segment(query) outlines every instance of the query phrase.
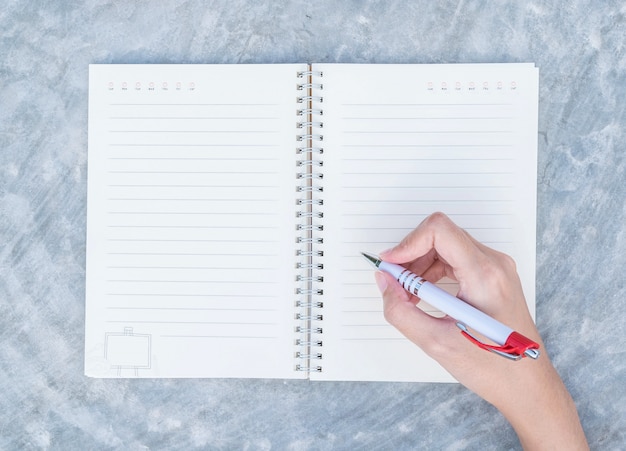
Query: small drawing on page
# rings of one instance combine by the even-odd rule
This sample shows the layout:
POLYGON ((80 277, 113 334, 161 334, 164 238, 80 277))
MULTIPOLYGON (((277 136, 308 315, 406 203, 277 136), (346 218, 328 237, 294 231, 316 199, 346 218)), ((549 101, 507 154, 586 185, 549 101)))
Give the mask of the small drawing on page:
POLYGON ((133 376, 139 376, 139 369, 151 369, 151 334, 135 334, 132 327, 125 327, 123 332, 109 332, 105 334, 104 357, 109 364, 111 369, 117 370, 117 377, 122 377, 122 370, 127 369, 133 371, 133 376))

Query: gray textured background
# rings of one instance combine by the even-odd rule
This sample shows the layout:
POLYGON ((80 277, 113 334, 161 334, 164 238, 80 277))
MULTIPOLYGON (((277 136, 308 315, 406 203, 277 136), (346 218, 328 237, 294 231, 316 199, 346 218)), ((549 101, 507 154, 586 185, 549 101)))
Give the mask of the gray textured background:
POLYGON ((537 323, 557 367, 575 399, 592 449, 623 449, 626 443, 625 193, 626 5, 619 1, 329 1, 272 2, 268 1, 42 1, 4 0, 0 12, 0 449, 239 449, 243 450, 376 449, 519 449, 515 433, 493 408, 458 385, 364 383, 319 383, 255 380, 96 380, 83 377, 84 295, 87 132, 87 72, 89 63, 242 63, 316 62, 371 63, 533 62, 540 68, 537 306, 537 323))

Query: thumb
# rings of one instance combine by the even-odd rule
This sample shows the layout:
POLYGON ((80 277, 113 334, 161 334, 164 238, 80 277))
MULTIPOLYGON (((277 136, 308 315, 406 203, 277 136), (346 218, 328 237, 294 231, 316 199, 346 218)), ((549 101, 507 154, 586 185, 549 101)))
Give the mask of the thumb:
POLYGON ((375 279, 383 298, 384 312, 385 319, 400 332, 430 355, 445 346, 447 340, 455 329, 454 320, 448 317, 444 318, 435 318, 415 306, 420 300, 411 295, 389 274, 380 271, 375 273, 375 279))

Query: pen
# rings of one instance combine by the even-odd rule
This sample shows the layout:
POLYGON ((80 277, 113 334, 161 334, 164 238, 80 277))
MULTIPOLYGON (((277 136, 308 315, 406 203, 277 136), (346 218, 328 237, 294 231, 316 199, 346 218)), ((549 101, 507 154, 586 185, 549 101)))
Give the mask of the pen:
POLYGON ((481 348, 495 353, 512 360, 518 360, 526 356, 536 360, 539 356, 538 344, 470 305, 399 265, 383 261, 379 258, 362 252, 363 256, 376 268, 390 274, 402 285, 405 290, 421 299, 457 321, 456 325, 464 336, 481 348), (469 332, 468 328, 472 329, 498 344, 497 346, 482 342, 469 332))

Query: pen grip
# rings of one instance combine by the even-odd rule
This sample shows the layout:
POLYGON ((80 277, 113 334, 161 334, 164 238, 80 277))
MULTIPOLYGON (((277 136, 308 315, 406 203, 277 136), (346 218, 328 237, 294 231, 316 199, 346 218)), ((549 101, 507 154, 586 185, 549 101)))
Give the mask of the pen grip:
POLYGON ((496 343, 503 346, 513 331, 514 330, 505 325, 463 301, 448 293, 430 282, 426 281, 422 283, 417 292, 417 296, 435 308, 483 335, 496 343))
POLYGON ((507 341, 513 330, 467 303, 446 292, 432 283, 416 275, 400 265, 382 261, 379 264, 379 269, 392 275, 408 292, 417 296, 438 310, 444 313, 500 345, 504 345, 507 341))

